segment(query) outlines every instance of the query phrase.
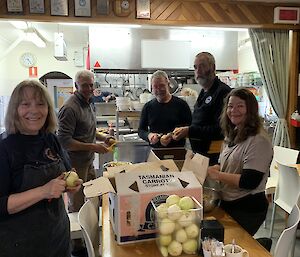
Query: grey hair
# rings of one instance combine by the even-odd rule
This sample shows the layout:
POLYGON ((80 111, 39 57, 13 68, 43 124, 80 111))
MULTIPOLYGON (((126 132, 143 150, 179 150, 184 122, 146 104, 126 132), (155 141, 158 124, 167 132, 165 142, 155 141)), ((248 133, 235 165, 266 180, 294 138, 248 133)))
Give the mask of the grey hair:
POLYGON ((82 71, 78 71, 75 76, 75 82, 77 83, 82 79, 87 79, 94 78, 94 73, 88 70, 80 70, 82 71))
POLYGON ((210 65, 211 64, 215 66, 215 59, 213 55, 211 53, 207 52, 202 52, 198 53, 195 57, 196 58, 202 56, 200 55, 204 55, 207 59, 210 65))
POLYGON ((166 72, 161 70, 159 70, 155 71, 152 75, 151 80, 152 83, 153 79, 160 78, 165 78, 169 84, 169 79, 167 74, 166 72))

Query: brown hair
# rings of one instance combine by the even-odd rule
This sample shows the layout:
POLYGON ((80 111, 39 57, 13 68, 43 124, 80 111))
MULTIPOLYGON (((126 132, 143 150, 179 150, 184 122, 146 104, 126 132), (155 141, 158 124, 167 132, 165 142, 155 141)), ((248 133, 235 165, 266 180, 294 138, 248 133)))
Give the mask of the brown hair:
POLYGON ((18 114, 18 108, 20 104, 23 100, 25 96, 25 89, 29 88, 33 89, 35 98, 40 98, 47 103, 48 107, 48 114, 44 125, 41 130, 45 132, 55 132, 55 130, 57 125, 57 121, 56 116, 54 110, 54 106, 49 94, 46 88, 43 84, 36 80, 24 80, 15 87, 12 94, 9 102, 5 119, 5 126, 7 134, 15 134, 21 131, 21 126, 18 114))
POLYGON ((225 137, 225 142, 231 144, 235 144, 246 140, 249 136, 253 136, 259 133, 262 129, 262 122, 259 116, 258 111, 258 104, 256 99, 252 92, 245 88, 236 88, 229 93, 226 98, 225 101, 221 116, 221 120, 220 122, 223 133, 225 137), (227 115, 227 109, 230 96, 235 96, 245 101, 247 111, 245 123, 244 123, 242 128, 238 130, 236 129, 234 124, 230 120, 227 115))

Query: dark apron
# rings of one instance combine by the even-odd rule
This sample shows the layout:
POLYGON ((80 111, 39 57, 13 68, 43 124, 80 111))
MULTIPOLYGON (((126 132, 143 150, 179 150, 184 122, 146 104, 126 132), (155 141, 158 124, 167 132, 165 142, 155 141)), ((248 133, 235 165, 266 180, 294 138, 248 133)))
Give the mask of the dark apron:
MULTIPOLYGON (((45 199, 18 213, 9 216, 4 221, 0 221, 0 257, 14 257, 18 256, 27 257, 67 257, 71 256, 70 251, 70 223, 67 215, 62 197, 58 199, 53 199, 49 201, 45 199)), ((25 165, 22 184, 19 193, 45 184, 51 180, 59 176, 65 169, 61 160, 49 164, 40 166, 25 165)))

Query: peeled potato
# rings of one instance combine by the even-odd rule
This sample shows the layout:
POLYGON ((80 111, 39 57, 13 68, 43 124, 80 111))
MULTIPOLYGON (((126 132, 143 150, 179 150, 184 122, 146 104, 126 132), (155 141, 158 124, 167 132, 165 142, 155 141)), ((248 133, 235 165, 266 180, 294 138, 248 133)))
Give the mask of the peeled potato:
POLYGON ((169 136, 168 135, 164 135, 160 138, 163 140, 167 140, 169 136))
POLYGON ((79 177, 77 173, 73 171, 71 171, 70 174, 67 172, 65 174, 66 179, 66 183, 67 187, 75 187, 76 185, 76 183, 79 179, 79 177))

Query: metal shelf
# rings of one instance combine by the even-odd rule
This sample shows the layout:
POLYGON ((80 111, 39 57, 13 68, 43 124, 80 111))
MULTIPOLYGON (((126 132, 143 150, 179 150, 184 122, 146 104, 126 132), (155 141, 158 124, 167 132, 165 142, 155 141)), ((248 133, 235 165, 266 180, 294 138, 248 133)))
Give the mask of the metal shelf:
POLYGON ((130 111, 118 111, 117 109, 116 114, 116 137, 118 141, 119 139, 120 130, 119 132, 120 127, 119 124, 119 120, 120 118, 135 117, 140 117, 141 113, 141 111, 134 111, 136 110, 130 111))

